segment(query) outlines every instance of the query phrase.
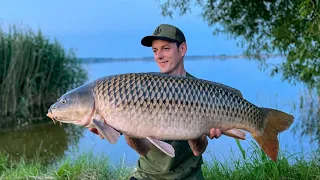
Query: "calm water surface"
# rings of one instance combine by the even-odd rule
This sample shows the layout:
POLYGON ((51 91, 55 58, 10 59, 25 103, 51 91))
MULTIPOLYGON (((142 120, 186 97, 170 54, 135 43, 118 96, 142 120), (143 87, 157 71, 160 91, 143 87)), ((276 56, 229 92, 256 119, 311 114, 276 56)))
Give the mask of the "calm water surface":
MULTIPOLYGON (((216 60, 207 59, 205 60, 187 60, 185 64, 187 71, 198 78, 201 78, 226 84, 240 90, 246 99, 258 106, 273 108, 287 112, 295 116, 297 122, 299 119, 299 110, 294 110, 293 105, 298 105, 300 97, 306 89, 301 85, 294 86, 282 81, 280 76, 271 77, 265 72, 260 71, 257 62, 244 59, 216 60)), ((135 165, 138 155, 125 142, 122 136, 117 144, 112 145, 107 141, 92 133, 85 128, 78 128, 74 136, 69 134, 63 136, 67 130, 65 126, 53 125, 47 125, 49 127, 33 128, 17 132, 8 131, 0 133, 1 149, 8 151, 17 156, 24 153, 16 149, 30 149, 29 154, 38 149, 40 145, 52 154, 62 154, 73 157, 82 153, 91 151, 98 154, 102 153, 110 157, 110 161, 114 164, 118 164, 123 157, 125 163, 129 165, 135 165), (18 136, 27 132, 28 136, 18 136), (43 145, 45 141, 47 145, 43 145), (33 149, 28 147, 34 147, 33 149)), ((155 72, 159 71, 154 61, 128 61, 126 62, 110 62, 86 64, 85 67, 89 73, 90 81, 94 80, 100 77, 116 74, 132 72, 155 72)), ((223 160, 228 159, 232 152, 236 157, 240 155, 238 148, 234 139, 226 136, 221 136, 219 139, 209 140, 209 144, 204 156, 205 160, 210 161, 211 156, 215 156, 223 160)), ((308 153, 312 150, 317 148, 317 144, 309 142, 309 138, 302 138, 293 134, 291 129, 279 135, 280 145, 281 150, 289 153, 300 152, 308 153)), ((249 145, 252 138, 247 132, 247 140, 241 142, 245 149, 249 145)), ((48 154, 42 149, 43 157, 48 154)))

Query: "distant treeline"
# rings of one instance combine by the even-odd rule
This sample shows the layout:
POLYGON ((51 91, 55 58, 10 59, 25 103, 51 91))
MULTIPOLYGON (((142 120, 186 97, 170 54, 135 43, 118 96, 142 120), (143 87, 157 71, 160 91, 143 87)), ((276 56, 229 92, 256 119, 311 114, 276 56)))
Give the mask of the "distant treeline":
MULTIPOLYGON (((84 63, 90 63, 109 62, 120 62, 120 61, 124 62, 129 61, 153 61, 154 59, 154 57, 151 56, 147 57, 131 57, 115 58, 105 57, 107 58, 99 57, 91 57, 77 58, 84 63)), ((249 58, 245 55, 226 55, 223 54, 219 55, 209 55, 205 56, 201 55, 195 55, 187 56, 186 55, 185 60, 203 60, 208 59, 206 60, 214 59, 223 60, 232 59, 236 59, 249 58)), ((278 57, 281 55, 274 54, 276 55, 270 54, 272 55, 262 55, 260 56, 269 57, 278 57)))

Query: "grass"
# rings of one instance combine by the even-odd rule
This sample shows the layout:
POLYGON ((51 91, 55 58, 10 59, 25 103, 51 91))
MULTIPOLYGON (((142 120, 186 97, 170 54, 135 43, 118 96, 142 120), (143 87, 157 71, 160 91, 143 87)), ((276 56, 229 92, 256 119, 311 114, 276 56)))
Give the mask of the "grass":
POLYGON ((20 28, 14 25, 9 25, 8 28, 0 27, 0 114, 1 120, 0 125, 5 124, 4 119, 13 123, 18 121, 19 125, 35 119, 42 120, 41 118, 45 115, 49 105, 53 102, 63 93, 83 83, 87 78, 87 73, 83 70, 79 61, 72 50, 66 52, 57 40, 50 41, 50 39, 44 36, 41 31, 34 32, 30 29, 24 28, 20 28))
POLYGON ((79 179, 115 179, 119 180, 124 179, 128 179, 130 175, 133 170, 133 167, 125 167, 123 163, 118 166, 114 167, 108 163, 108 158, 102 155, 98 156, 91 153, 86 153, 73 160, 73 161, 69 158, 62 159, 61 161, 51 165, 45 166, 41 164, 41 162, 35 159, 27 162, 24 158, 17 162, 11 161, 9 157, 3 154, 0 155, 0 179, 68 179, 72 180, 79 179))
POLYGON ((316 152, 308 158, 301 154, 289 155, 285 156, 281 151, 279 157, 276 163, 269 159, 256 144, 252 143, 252 147, 249 153, 244 151, 239 143, 238 145, 242 155, 241 159, 234 157, 230 158, 227 162, 222 163, 216 159, 218 158, 213 157, 211 162, 205 162, 203 169, 204 174, 206 179, 221 179, 219 180, 227 179, 247 179, 245 180, 254 179, 297 179, 306 180, 311 179, 316 180, 320 180, 320 157, 318 152, 316 152))
MULTIPOLYGON (((205 179, 227 179, 278 179, 306 179, 320 180, 320 156, 315 154, 310 160, 306 160, 305 156, 295 155, 288 156, 280 155, 279 160, 275 163, 265 156, 265 155, 257 146, 253 145, 252 152, 243 152, 242 157, 238 158, 234 157, 223 163, 213 156, 211 161, 206 161, 202 168, 205 179)), ((133 171, 135 167, 128 167, 121 163, 116 167, 108 163, 108 158, 103 155, 94 155, 91 153, 86 153, 72 160, 69 158, 64 158, 54 164, 45 166, 40 163, 36 158, 28 162, 23 158, 18 162, 11 161, 9 157, 2 153, 0 156, 0 179, 71 179, 128 179, 133 171)))
POLYGON ((113 167, 112 165, 108 164, 108 160, 105 156, 101 155, 99 156, 95 156, 94 157, 92 153, 88 153, 83 155, 78 158, 73 162, 69 159, 63 161, 63 163, 54 167, 53 170, 56 178, 61 179, 128 179, 129 176, 132 169, 128 167, 124 167, 122 163, 119 167, 113 167))

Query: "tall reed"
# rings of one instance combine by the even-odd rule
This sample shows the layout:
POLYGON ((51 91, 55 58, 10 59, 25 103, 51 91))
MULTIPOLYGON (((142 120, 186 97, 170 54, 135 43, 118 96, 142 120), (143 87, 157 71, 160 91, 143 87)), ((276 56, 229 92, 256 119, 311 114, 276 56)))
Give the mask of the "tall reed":
POLYGON ((25 118, 30 117, 30 119, 37 117, 44 117, 48 106, 60 96, 64 92, 81 84, 87 79, 87 74, 81 67, 81 63, 76 57, 73 51, 66 52, 56 39, 52 42, 42 34, 41 30, 34 32, 28 28, 21 28, 14 25, 9 25, 7 29, 0 27, 0 115, 2 124, 5 118, 14 121, 17 123, 25 123, 25 118), (17 122, 17 118, 24 118, 21 122, 17 122))

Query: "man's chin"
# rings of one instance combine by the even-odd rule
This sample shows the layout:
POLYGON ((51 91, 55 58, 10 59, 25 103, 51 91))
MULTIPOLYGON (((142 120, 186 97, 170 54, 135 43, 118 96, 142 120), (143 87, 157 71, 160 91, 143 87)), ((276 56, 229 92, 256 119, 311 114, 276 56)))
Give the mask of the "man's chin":
POLYGON ((164 69, 160 69, 160 72, 164 74, 170 74, 170 70, 169 72, 167 69, 162 70, 164 69))
POLYGON ((159 67, 163 69, 163 68, 167 68, 169 64, 169 62, 167 61, 163 62, 159 62, 157 63, 159 67))
POLYGON ((169 73, 170 71, 169 67, 167 66, 159 66, 161 74, 162 73, 169 73))

